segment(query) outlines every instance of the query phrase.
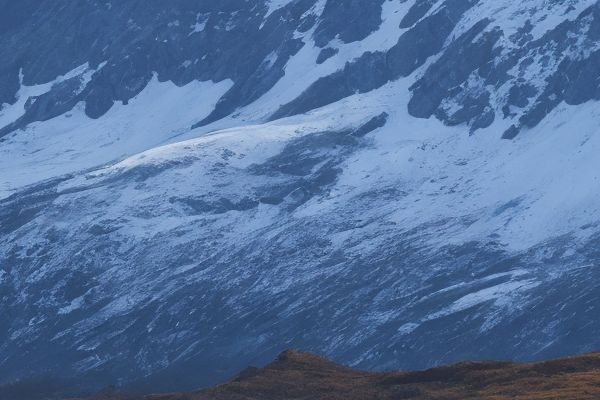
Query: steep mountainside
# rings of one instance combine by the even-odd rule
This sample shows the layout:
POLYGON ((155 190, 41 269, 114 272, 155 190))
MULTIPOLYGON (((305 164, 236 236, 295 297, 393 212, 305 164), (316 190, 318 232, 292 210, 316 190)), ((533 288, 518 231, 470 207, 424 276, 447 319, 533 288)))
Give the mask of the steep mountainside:
POLYGON ((200 387, 225 380, 250 364, 262 365, 289 346, 317 352, 349 365, 369 369, 423 368, 466 359, 538 359, 600 349, 600 178, 600 107, 600 2, 587 0, 173 0, 167 6, 159 0, 0 0, 0 247, 0 386, 47 376, 90 390, 109 384, 164 390, 200 387))

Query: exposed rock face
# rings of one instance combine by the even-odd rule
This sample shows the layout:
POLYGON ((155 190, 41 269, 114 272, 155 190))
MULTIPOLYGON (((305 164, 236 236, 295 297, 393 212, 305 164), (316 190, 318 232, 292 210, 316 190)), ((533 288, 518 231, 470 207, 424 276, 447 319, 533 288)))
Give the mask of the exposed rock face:
MULTIPOLYGON (((57 85, 45 99, 43 110, 37 107, 0 131, 4 135, 35 121, 42 121, 67 112, 79 101, 85 101, 87 116, 98 119, 117 101, 126 102, 144 89, 155 71, 161 80, 171 80, 180 86, 196 80, 233 80, 234 86, 224 95, 216 108, 201 124, 206 124, 224 117, 260 98, 284 75, 286 63, 306 44, 305 36, 322 49, 335 40, 345 44, 364 40, 382 25, 382 1, 291 1, 270 13, 264 1, 231 0, 219 2, 179 0, 166 10, 160 1, 130 1, 126 3, 99 1, 21 2, 17 5, 5 0, 7 12, 3 14, 3 29, 0 33, 0 55, 4 61, 0 77, 0 102, 14 103, 19 86, 19 70, 23 73, 24 85, 47 82, 85 63, 95 68, 103 64, 82 90, 57 85)), ((499 108, 505 109, 502 118, 514 120, 517 126, 534 127, 559 103, 578 104, 598 98, 598 48, 600 7, 594 2, 557 0, 549 4, 512 6, 505 15, 523 13, 523 26, 508 30, 485 11, 491 7, 483 0, 447 0, 441 3, 419 0, 409 8, 401 22, 398 43, 384 52, 366 53, 340 70, 319 80, 301 96, 275 113, 276 117, 304 112, 359 92, 370 91, 400 77, 410 75, 433 56, 437 58, 412 88, 413 98, 409 106, 411 114, 418 117, 436 116, 448 124, 468 123, 473 130, 489 127, 499 108), (554 16, 566 19, 540 35, 532 30, 554 16), (524 82, 529 84, 527 94, 515 103, 513 98, 524 82), (490 91, 512 94, 505 99, 490 99, 490 91), (466 30, 476 14, 479 21, 466 30)))
POLYGON ((540 359, 600 348, 598 242, 600 237, 599 162, 600 4, 591 0, 443 0, 336 1, 332 0, 215 0, 137 1, 0 0, 0 231, 0 384, 50 375, 94 389, 107 384, 140 385, 154 390, 201 387, 227 379, 249 364, 264 364, 286 347, 317 351, 339 362, 368 369, 421 368, 472 358, 540 359))

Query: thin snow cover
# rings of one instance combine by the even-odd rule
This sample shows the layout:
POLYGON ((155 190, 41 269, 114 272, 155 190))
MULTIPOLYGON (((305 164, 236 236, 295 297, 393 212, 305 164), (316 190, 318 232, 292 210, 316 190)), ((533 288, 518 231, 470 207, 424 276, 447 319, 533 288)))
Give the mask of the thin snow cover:
POLYGON ((284 7, 290 3, 295 0, 267 0, 268 11, 267 12, 264 18, 268 18, 271 14, 279 9, 284 7))
POLYGON ((536 40, 566 20, 573 20, 584 10, 596 3, 596 0, 568 0, 564 1, 530 0, 515 2, 511 0, 484 0, 478 2, 465 16, 458 25, 454 37, 459 35, 470 28, 474 24, 481 20, 482 16, 492 18, 492 25, 500 27, 508 37, 524 26, 526 22, 530 21, 533 27, 531 33, 536 40))
MULTIPOLYGON (((596 200, 600 192, 600 162, 596 156, 600 150, 600 137, 595 134, 600 123, 600 111, 594 101, 575 107, 562 104, 537 127, 524 132, 514 141, 499 140, 507 124, 500 120, 491 127, 471 137, 463 126, 447 127, 436 119, 415 119, 406 112, 410 81, 406 78, 366 94, 355 95, 307 114, 288 118, 264 125, 239 126, 208 134, 201 128, 180 137, 199 137, 155 148, 88 175, 98 177, 145 165, 170 165, 183 162, 192 162, 196 171, 209 170, 211 163, 219 161, 224 151, 230 151, 237 156, 227 158, 227 163, 238 171, 278 153, 287 142, 298 135, 321 131, 337 131, 350 124, 356 125, 385 110, 391 116, 385 127, 369 135, 370 145, 359 150, 344 163, 343 172, 326 196, 313 199, 295 211, 297 218, 332 214, 361 195, 399 187, 405 194, 391 202, 380 203, 362 212, 365 219, 386 221, 407 230, 428 222, 447 220, 440 233, 429 238, 432 245, 458 244, 495 235, 502 244, 515 251, 523 250, 553 237, 574 232, 583 240, 587 232, 578 229, 592 220, 600 220, 600 208, 596 200), (470 221, 467 226, 462 221, 466 216, 470 221)), ((354 251, 377 246, 378 237, 370 238, 363 231, 356 232, 364 237, 354 251)), ((214 187, 218 191, 239 191, 232 177, 214 187)), ((333 234, 332 240, 343 248, 352 237, 351 232, 333 234)), ((214 182, 213 178, 200 174, 198 182, 214 182)), ((160 185, 152 190, 162 191, 160 185)))
POLYGON ((196 16, 196 20, 195 24, 191 26, 192 31, 190 32, 189 36, 193 35, 193 34, 202 32, 205 30, 210 14, 203 14, 201 13, 196 16))
POLYGON ((70 304, 58 310, 58 314, 61 315, 68 314, 82 307, 84 303, 84 298, 85 297, 81 296, 72 300, 70 304))
MULTIPOLYGON (((190 131, 189 127, 207 115, 233 82, 193 82, 183 87, 155 79, 126 106, 118 103, 98 121, 85 117, 82 104, 66 115, 33 125, 0 143, 0 166, 5 194, 23 185, 69 173, 63 182, 50 187, 57 195, 33 204, 37 213, 2 237, 4 252, 23 266, 0 272, 0 282, 11 278, 23 286, 23 301, 46 306, 30 324, 17 325, 9 335, 23 345, 41 329, 43 318, 69 317, 54 338, 90 351, 129 327, 120 317, 151 309, 152 303, 167 304, 177 317, 169 331, 154 320, 127 335, 153 332, 153 338, 164 341, 169 360, 209 350, 213 336, 197 327, 198 315, 218 313, 208 328, 216 335, 228 335, 233 322, 263 318, 271 307, 256 307, 257 301, 279 299, 278 319, 287 322, 334 296, 339 306, 318 322, 327 326, 321 348, 333 354, 353 353, 346 360, 354 364, 382 355, 372 342, 401 348, 410 340, 417 343, 424 324, 461 318, 461 314, 483 317, 482 331, 521 316, 545 288, 565 283, 554 276, 573 273, 588 277, 594 262, 562 261, 564 256, 575 257, 591 236, 598 233, 600 182, 600 109, 596 101, 577 106, 559 105, 537 127, 523 131, 512 141, 499 139, 512 122, 497 118, 493 125, 470 136, 468 126, 446 126, 436 118, 416 119, 408 114, 409 89, 428 64, 412 75, 367 93, 357 94, 305 114, 265 123, 265 117, 303 92, 314 81, 337 70, 366 51, 386 50, 403 34, 398 23, 414 1, 386 1, 381 28, 359 43, 330 42, 339 52, 319 66, 315 62, 320 50, 312 43, 312 32, 296 33, 306 44, 287 64, 284 76, 266 95, 221 121, 190 131), (92 276, 95 286, 79 298, 65 298, 61 286, 39 292, 34 290, 58 276, 69 279, 74 269, 92 276), (321 146, 328 134, 338 138, 384 112, 390 115, 385 126, 360 137, 321 146), (296 161, 316 151, 318 162, 305 177, 282 171, 291 156, 296 161), (445 249, 452 246, 486 256, 483 268, 446 255, 445 249), (223 308, 201 298, 178 297, 178 290, 201 282, 223 308), (561 251, 549 241, 568 236, 569 252, 559 253, 557 267, 545 263, 543 251, 561 251), (330 161, 332 179, 312 185, 311 179, 330 161), (496 249, 504 260, 513 256, 516 260, 494 270, 496 249), (337 285, 355 282, 360 290, 341 291, 337 285), (310 192, 298 202, 294 196, 307 187, 310 192), (402 259, 412 252, 417 262, 402 259), (281 197, 269 202, 272 192, 281 197)), ((511 32, 510 19, 517 10, 525 13, 514 26, 523 25, 525 16, 539 20, 542 1, 494 2, 483 0, 457 28, 456 35, 491 12, 511 32)), ((75 365, 82 371, 126 355, 107 352, 103 359, 92 354, 75 365)), ((292 336, 269 336, 268 328, 251 326, 253 336, 281 344, 292 336)), ((3 118, 9 122, 23 113, 21 106, 3 108, 3 118)), ((543 81, 536 59, 524 77, 543 81)), ((570 18, 588 2, 563 1, 558 7, 578 5, 566 15, 570 18)), ((21 99, 49 87, 22 88, 21 99)), ((151 373, 167 364, 141 362, 151 373)), ((3 202, 19 212, 19 202, 3 202)), ((309 12, 321 13, 323 0, 309 12)), ((579 306, 572 297, 568 303, 570 310, 579 306)), ((555 319, 554 313, 546 312, 544 318, 555 319)), ((469 85, 479 86, 475 75, 469 85)), ((578 286, 587 283, 577 275, 578 286)), ((274 62, 275 52, 264 61, 274 62)))
MULTIPOLYGON (((378 29, 363 40, 349 43, 344 43, 338 40, 332 41, 329 46, 337 49, 338 53, 321 64, 315 63, 322 49, 316 46, 312 37, 316 26, 306 32, 301 33, 297 32, 297 37, 302 39, 305 44, 288 62, 285 67, 285 75, 261 98, 239 111, 233 124, 238 124, 242 122, 257 123, 265 119, 282 105, 294 100, 312 84, 320 78, 331 74, 338 70, 343 69, 346 63, 359 57, 369 51, 384 51, 394 46, 405 29, 399 29, 400 22, 410 7, 410 2, 388 1, 383 4, 382 17, 382 22, 378 29)), ((320 1, 309 12, 318 17, 322 12, 326 2, 320 1)), ((232 125, 231 119, 225 119, 210 127, 221 129, 232 125)))
MULTIPOLYGON (((188 131, 193 125, 211 112, 219 98, 232 86, 232 82, 227 80, 218 83, 194 81, 180 88, 171 82, 159 82, 155 75, 144 90, 125 105, 118 102, 100 119, 91 119, 85 115, 83 103, 78 104, 73 111, 45 122, 32 123, 23 131, 18 131, 0 144, 0 169, 14 172, 0 175, 0 197, 8 195, 17 188, 42 180, 93 167, 137 153, 161 144, 176 136, 188 131)), ((19 102, 11 108, 18 108, 30 96, 46 92, 52 84, 33 87, 23 87, 20 93, 19 102)))
MULTIPOLYGON (((596 101, 577 106, 560 105, 536 128, 524 132, 514 141, 498 140, 507 124, 501 121, 473 137, 462 127, 447 127, 436 119, 414 119, 406 113, 409 79, 404 79, 367 94, 353 96, 320 110, 333 112, 341 108, 358 114, 373 109, 387 110, 391 118, 385 127, 372 135, 373 145, 360 151, 348 161, 341 176, 327 198, 308 204, 297 212, 306 215, 325 214, 362 193, 390 187, 402 188, 406 195, 379 209, 365 210, 366 217, 383 218, 408 229, 430 221, 452 218, 446 232, 431 240, 440 244, 457 243, 480 239, 492 234, 499 235, 500 241, 514 250, 525 249, 552 237, 573 232, 583 235, 578 229, 591 220, 600 220, 600 208, 596 200, 600 193, 600 161, 596 156, 600 150, 600 136, 596 135, 600 120, 600 110, 596 101), (468 226, 461 225, 458 220, 469 215, 474 221, 468 226)), ((365 246, 375 245, 365 242, 365 246)))
MULTIPOLYGON (((170 165, 193 162, 202 193, 210 187, 222 192, 240 192, 239 184, 233 176, 223 182, 199 172, 220 160, 224 151, 237 155, 227 158, 227 164, 238 171, 278 153, 287 142, 298 135, 325 130, 340 130, 351 122, 355 125, 385 110, 391 116, 385 127, 369 135, 370 145, 359 150, 344 163, 343 172, 326 196, 313 199, 295 211, 296 218, 333 214, 344 204, 351 204, 356 197, 390 188, 401 188, 405 194, 391 202, 379 202, 362 211, 364 219, 386 221, 407 230, 428 222, 447 220, 440 232, 429 239, 432 245, 458 244, 495 235, 502 244, 515 251, 523 250, 555 236, 576 232, 584 240, 586 233, 578 229, 591 220, 600 219, 600 207, 595 199, 600 195, 599 164, 600 138, 595 133, 600 122, 600 111, 594 101, 577 107, 561 105, 539 126, 523 133, 514 141, 499 140, 506 124, 501 121, 472 137, 463 127, 447 127, 436 119, 415 119, 406 113, 409 79, 404 79, 367 94, 356 95, 304 115, 288 118, 265 125, 241 126, 206 135, 201 128, 186 135, 199 138, 155 148, 88 175, 100 177, 144 165, 170 165), (469 217, 469 225, 460 222, 469 217)), ((368 238, 368 226, 355 233, 363 238, 353 251, 375 247, 380 237, 368 238)), ((157 191, 186 190, 175 185, 176 180, 168 180, 143 196, 152 196, 157 191)), ((333 234, 332 240, 342 248, 353 238, 353 232, 333 234)), ((115 210, 115 218, 124 210, 115 210)), ((162 229, 159 224, 151 230, 162 229)))
POLYGON ((104 64, 102 64, 96 69, 90 69, 88 62, 59 77, 50 82, 38 85, 28 86, 23 84, 23 75, 21 71, 19 75, 20 88, 16 95, 17 101, 13 104, 0 104, 0 127, 6 126, 14 122, 24 115, 26 102, 29 98, 39 96, 48 92, 55 85, 75 77, 79 76, 82 82, 82 88, 86 86, 93 74, 98 70, 102 68, 104 64))
MULTIPOLYGON (((90 172, 84 176, 87 182, 90 178, 103 177, 115 174, 119 174, 140 166, 157 166, 169 164, 179 161, 193 161, 208 165, 217 160, 222 161, 223 151, 228 151, 238 155, 227 159, 227 163, 239 169, 263 162, 272 156, 277 155, 289 141, 299 136, 337 129, 347 129, 358 126, 365 121, 369 111, 376 111, 368 108, 362 113, 347 113, 340 109, 338 113, 322 112, 318 110, 308 119, 304 116, 292 117, 264 124, 241 126, 208 133, 204 133, 201 127, 184 136, 196 136, 195 138, 178 141, 153 148, 127 158, 121 161, 90 172)), ((66 181, 65 185, 75 181, 66 181)))
MULTIPOLYGON (((507 281, 489 286, 482 289, 471 292, 461 297, 442 309, 426 316, 418 322, 407 322, 398 329, 398 334, 403 335, 409 335, 424 323, 459 313, 484 304, 492 303, 492 306, 498 311, 489 313, 486 317, 486 321, 481 328, 482 332, 494 326, 499 318, 499 311, 504 316, 510 315, 515 309, 519 309, 519 300, 527 296, 527 292, 539 286, 541 283, 533 279, 519 279, 519 276, 528 274, 523 271, 516 270, 511 274, 502 274, 492 275, 484 278, 479 282, 491 281, 506 275, 512 279, 507 281)), ((450 292, 457 288, 466 286, 465 283, 449 287, 439 292, 431 294, 426 298, 430 298, 443 292, 450 292)), ((473 281, 469 283, 473 286, 473 281)))
POLYGON ((540 284, 530 279, 523 280, 511 281, 486 288, 466 295, 457 300, 448 307, 438 312, 429 315, 427 320, 437 319, 448 315, 460 312, 486 302, 493 301, 497 307, 508 307, 512 305, 513 299, 517 299, 520 293, 536 287, 540 284))

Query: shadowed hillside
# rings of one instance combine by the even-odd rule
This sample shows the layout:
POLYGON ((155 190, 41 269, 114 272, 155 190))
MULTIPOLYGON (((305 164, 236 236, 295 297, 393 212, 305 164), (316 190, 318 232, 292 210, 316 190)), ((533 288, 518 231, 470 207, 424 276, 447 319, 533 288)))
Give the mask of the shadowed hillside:
MULTIPOLYGON (((315 400, 390 399, 442 399, 446 400, 483 399, 497 400, 506 399, 600 399, 600 353, 590 354, 538 363, 522 364, 507 362, 468 362, 416 372, 400 372, 378 373, 360 371, 341 366, 315 355, 290 350, 283 353, 272 363, 262 369, 250 368, 241 373, 238 377, 220 386, 198 392, 148 396, 145 400, 272 400, 309 399, 315 400)), ((141 397, 118 397, 103 394, 93 400, 137 400, 141 397)))

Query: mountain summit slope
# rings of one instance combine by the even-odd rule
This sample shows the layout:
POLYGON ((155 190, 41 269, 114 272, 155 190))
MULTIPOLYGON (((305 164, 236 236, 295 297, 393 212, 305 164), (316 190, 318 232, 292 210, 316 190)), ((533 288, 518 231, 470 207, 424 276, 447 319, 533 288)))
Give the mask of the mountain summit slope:
POLYGON ((420 369, 467 359, 533 360, 589 351, 600 348, 600 253, 600 158, 599 60, 600 2, 588 0, 411 0, 171 1, 69 1, 0 0, 0 93, 0 386, 48 376, 94 390, 108 384, 166 390, 209 386, 233 376, 248 364, 263 365, 287 347, 311 350, 353 367, 373 369, 420 369))

